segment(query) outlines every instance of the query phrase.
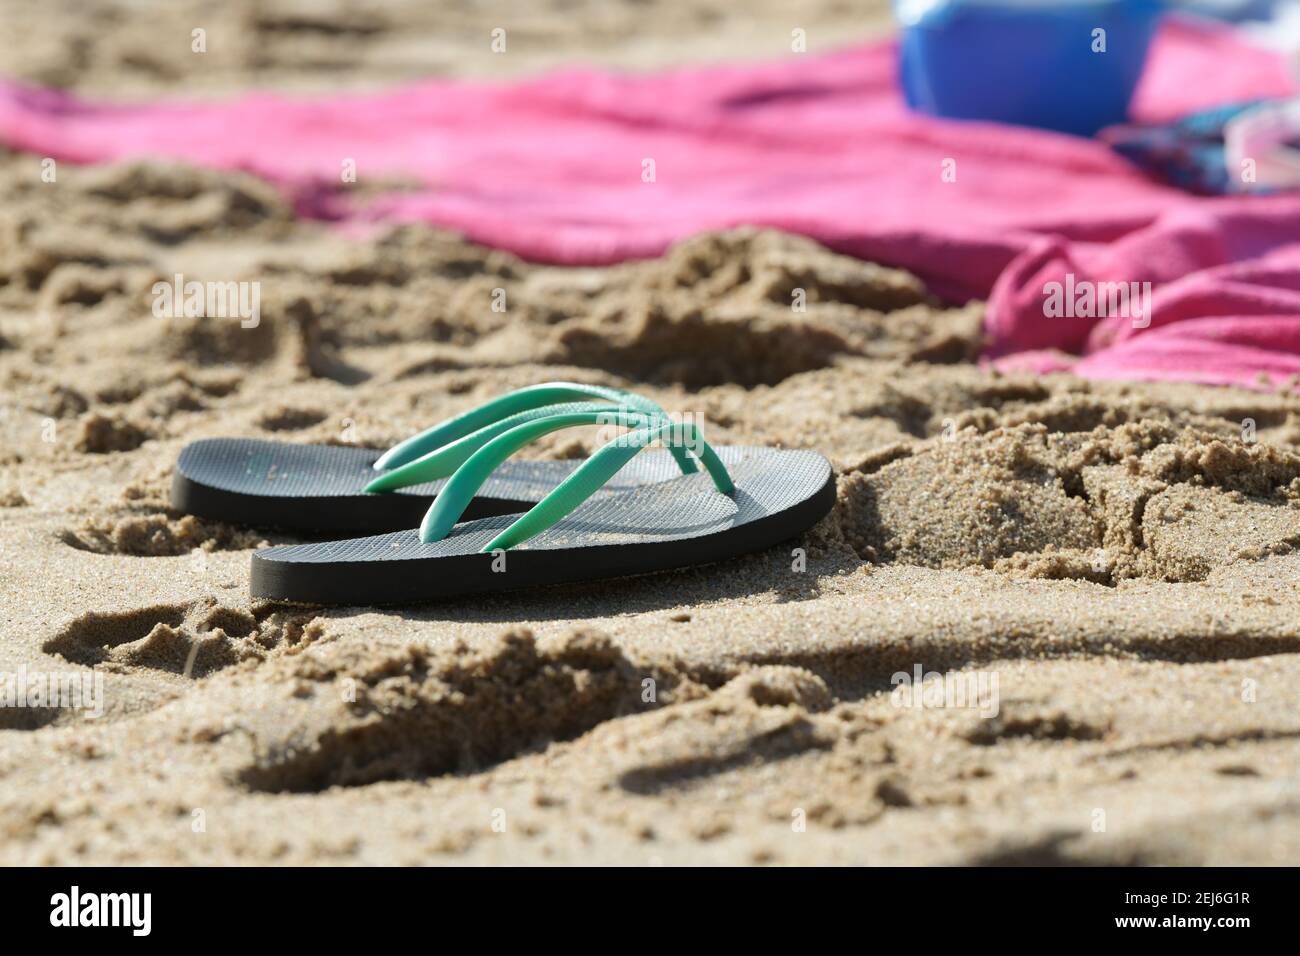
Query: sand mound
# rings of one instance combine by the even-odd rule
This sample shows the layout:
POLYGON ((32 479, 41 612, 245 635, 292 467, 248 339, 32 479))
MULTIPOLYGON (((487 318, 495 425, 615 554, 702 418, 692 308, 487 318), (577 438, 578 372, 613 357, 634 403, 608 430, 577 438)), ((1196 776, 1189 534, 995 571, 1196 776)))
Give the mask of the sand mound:
POLYGON ((59 535, 62 542, 77 549, 103 554, 123 554, 147 557, 187 555, 198 550, 206 551, 253 548, 266 545, 266 536, 258 532, 218 522, 208 521, 189 515, 174 517, 166 513, 148 513, 113 519, 90 519, 71 529, 66 529, 59 535))
POLYGON ((931 307, 926 290, 909 275, 832 254, 807 239, 745 229, 690 239, 671 250, 661 262, 626 269, 577 313, 590 312, 590 317, 558 320, 547 338, 546 361, 603 368, 640 379, 681 383, 692 387, 729 382, 745 385, 773 384, 798 373, 825 366, 841 354, 953 361, 972 358, 978 348, 979 310, 945 311, 931 307))
POLYGON ((84 417, 79 425, 79 434, 75 441, 76 450, 99 454, 121 451, 130 451, 138 447, 151 437, 146 429, 119 414, 106 414, 95 412, 84 417))
POLYGON ((69 622, 41 647, 44 651, 74 663, 103 666, 116 671, 133 668, 145 668, 197 678, 243 661, 260 661, 274 651, 309 643, 319 638, 324 631, 312 615, 270 607, 258 608, 255 612, 224 606, 209 598, 192 605, 160 605, 116 613, 87 612, 69 622))
POLYGON ((1104 582, 1140 576, 1175 582, 1202 580, 1217 566, 1287 552, 1300 543, 1300 456, 1264 445, 1227 441, 1216 435, 1153 421, 1077 433, 1052 433, 1043 425, 1016 425, 987 433, 957 432, 867 474, 849 474, 840 490, 844 537, 860 555, 873 560, 942 568, 991 567, 1049 578, 1080 577, 1104 582))
POLYGON ((331 786, 358 786, 381 780, 475 770, 553 741, 569 739, 632 708, 642 678, 607 637, 578 633, 539 645, 529 631, 510 631, 480 651, 459 645, 440 655, 418 646, 398 655, 336 661, 319 657, 294 661, 293 678, 307 682, 300 694, 322 699, 304 717, 304 723, 281 727, 275 739, 258 741, 264 754, 238 774, 243 785, 262 791, 315 791, 331 786))

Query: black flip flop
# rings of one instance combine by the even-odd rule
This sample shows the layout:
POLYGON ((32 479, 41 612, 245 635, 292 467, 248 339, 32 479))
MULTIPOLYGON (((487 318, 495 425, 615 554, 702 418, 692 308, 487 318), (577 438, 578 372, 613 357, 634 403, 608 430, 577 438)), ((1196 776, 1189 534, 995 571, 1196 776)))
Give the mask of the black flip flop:
MULTIPOLYGON (((518 425, 555 414, 597 408, 616 418, 624 412, 667 417, 660 407, 636 394, 601 386, 556 382, 520 389, 424 431, 386 451, 346 446, 306 445, 259 439, 218 438, 195 441, 181 451, 173 477, 172 504, 178 511, 242 525, 315 533, 371 534, 415 526, 440 491, 451 468, 488 438, 518 425)), ((527 511, 580 466, 580 460, 560 461, 505 461, 486 479, 464 513, 468 519, 527 511)), ((672 478, 687 456, 678 449, 637 457, 598 494, 604 495, 672 478)))
MULTIPOLYGON (((178 511, 247 526, 339 535, 376 533, 416 527, 445 482, 442 478, 380 494, 364 490, 378 475, 373 467, 385 451, 347 446, 308 445, 256 439, 205 439, 190 444, 181 451, 173 477, 172 504, 178 511)), ((581 460, 506 462, 486 481, 466 512, 467 518, 512 514, 530 509, 580 465, 581 460)), ((668 479, 680 473, 669 453, 657 450, 638 457, 608 488, 612 492, 668 479)))
POLYGON ((275 547, 252 555, 251 592, 253 597, 315 604, 404 604, 545 585, 598 580, 716 562, 772 546, 806 531, 831 510, 835 500, 835 478, 828 460, 812 451, 759 448, 722 448, 717 456, 733 484, 729 492, 719 491, 713 473, 700 471, 589 497, 558 520, 519 543, 492 549, 520 519, 515 516, 494 516, 455 524, 443 538, 425 542, 417 529, 349 540, 275 547))

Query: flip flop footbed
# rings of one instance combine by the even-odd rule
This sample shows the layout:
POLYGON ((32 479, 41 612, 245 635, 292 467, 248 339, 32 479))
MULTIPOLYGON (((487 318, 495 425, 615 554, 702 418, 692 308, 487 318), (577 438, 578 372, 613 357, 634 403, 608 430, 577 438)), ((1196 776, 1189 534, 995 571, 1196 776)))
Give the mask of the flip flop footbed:
POLYGON ((515 516, 495 516, 461 522, 443 540, 422 544, 415 529, 339 541, 283 546, 261 551, 252 556, 252 597, 325 604, 395 604, 631 575, 714 562, 765 548, 801 534, 829 512, 835 501, 835 480, 829 461, 811 451, 732 447, 718 449, 736 485, 730 496, 718 492, 705 472, 682 476, 666 452, 645 451, 632 460, 628 468, 657 453, 663 457, 658 480, 629 482, 623 474, 554 525, 515 548, 493 554, 480 552, 498 533, 513 522, 515 516))

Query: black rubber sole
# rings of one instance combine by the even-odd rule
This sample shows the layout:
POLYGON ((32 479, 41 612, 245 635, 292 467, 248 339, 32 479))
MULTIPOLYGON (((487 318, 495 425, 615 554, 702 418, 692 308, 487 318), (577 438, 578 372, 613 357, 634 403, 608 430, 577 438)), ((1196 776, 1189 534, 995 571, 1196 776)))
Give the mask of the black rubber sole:
POLYGON ((812 452, 744 448, 745 456, 730 468, 737 487, 731 496, 720 495, 701 472, 587 501, 558 524, 513 550, 483 554, 480 550, 514 519, 498 516, 460 523, 445 540, 422 545, 415 530, 357 539, 265 549, 252 555, 251 597, 314 604, 347 605, 409 604, 549 585, 607 579, 714 563, 766 548, 802 534, 828 513, 835 503, 835 478, 828 461, 812 452))
MULTIPOLYGON (((177 470, 174 474, 171 493, 172 507, 184 513, 246 526, 331 534, 361 534, 395 530, 417 526, 434 499, 434 495, 401 494, 349 495, 302 497, 275 497, 248 495, 198 483, 177 470)), ((465 513, 466 520, 524 512, 536 502, 483 497, 473 498, 465 513)))
MULTIPOLYGON (((371 468, 383 450, 342 446, 309 445, 256 439, 205 439, 186 446, 179 456, 172 483, 172 507, 187 514, 243 525, 334 536, 375 534, 416 527, 445 482, 440 480, 382 494, 366 494, 363 487, 378 474, 371 468)), ((571 473, 582 461, 510 461, 503 463, 481 489, 464 514, 464 520, 518 513, 529 509, 571 473)), ((680 473, 668 453, 657 449, 642 453, 601 493, 609 493, 673 477, 680 473)))

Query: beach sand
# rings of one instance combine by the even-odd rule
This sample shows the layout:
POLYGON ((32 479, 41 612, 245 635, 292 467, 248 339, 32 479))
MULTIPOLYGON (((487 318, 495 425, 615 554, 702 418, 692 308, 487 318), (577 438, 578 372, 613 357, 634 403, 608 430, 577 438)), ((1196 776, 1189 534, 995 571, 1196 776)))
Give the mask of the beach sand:
MULTIPOLYGON (((0 151, 0 673, 102 675, 103 716, 65 708, 0 708, 0 863, 437 863, 1297 864, 1300 856, 1300 396, 1291 393, 1005 375, 979 368, 981 306, 944 307, 909 274, 838 256, 803 238, 744 229, 692 238, 657 260, 580 271, 539 267, 428 228, 402 227, 361 241, 295 218, 271 187, 245 177, 150 163, 91 170, 61 163, 56 184, 42 183, 38 157, 0 151), (169 510, 171 467, 185 442, 219 434, 382 447, 511 388, 558 378, 633 388, 703 422, 710 441, 817 448, 840 472, 836 510, 803 538, 739 561, 672 574, 404 609, 312 608, 249 601, 250 552, 294 537, 188 517, 169 510), (261 282, 261 322, 154 317, 150 287, 173 274, 261 282), (964 703, 895 693, 896 673, 955 672, 997 695, 964 703), (806 312, 790 308, 793 289, 807 290, 806 312)), ((0 59, 12 75, 105 96, 381 85, 426 74, 507 76, 580 60, 625 68, 781 54, 796 26, 828 46, 886 30, 883 8, 816 0, 793 23, 784 5, 552 3, 522 14, 411 3, 363 14, 348 5, 234 4, 209 26, 210 60, 187 52, 201 4, 49 4, 24 18, 6 1, 0 59), (500 18, 513 52, 491 59, 484 38, 500 18)), ((575 431, 530 448, 538 458, 586 455, 594 436, 575 431)))

